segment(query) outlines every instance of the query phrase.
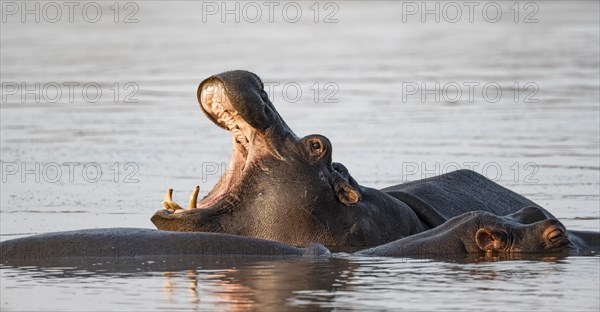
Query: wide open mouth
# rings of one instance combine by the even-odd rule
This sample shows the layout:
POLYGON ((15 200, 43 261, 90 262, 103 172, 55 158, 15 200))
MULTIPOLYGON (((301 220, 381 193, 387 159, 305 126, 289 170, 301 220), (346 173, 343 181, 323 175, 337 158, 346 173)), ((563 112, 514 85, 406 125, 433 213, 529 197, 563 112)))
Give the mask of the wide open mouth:
POLYGON ((263 137, 258 135, 258 131, 251 126, 245 121, 232 104, 231 99, 225 94, 225 89, 221 83, 217 81, 212 81, 202 86, 199 100, 201 108, 208 118, 221 127, 231 132, 232 138, 232 155, 228 167, 217 184, 202 200, 197 203, 196 208, 206 208, 210 207, 223 198, 240 183, 252 160, 256 155, 265 146, 263 137))

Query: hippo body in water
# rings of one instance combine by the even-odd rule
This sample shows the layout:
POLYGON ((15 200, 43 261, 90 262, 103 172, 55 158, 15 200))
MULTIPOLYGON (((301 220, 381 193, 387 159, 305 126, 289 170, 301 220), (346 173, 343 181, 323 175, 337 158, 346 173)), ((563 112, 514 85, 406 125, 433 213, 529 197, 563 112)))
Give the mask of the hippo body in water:
POLYGON ((468 255, 503 256, 511 256, 523 254, 539 254, 558 253, 574 255, 593 255, 600 252, 600 233, 584 231, 568 231, 557 219, 549 217, 544 210, 537 207, 526 207, 510 215, 500 216, 482 211, 469 212, 453 218, 438 227, 382 245, 357 252, 356 255, 369 256, 380 256, 434 258, 468 255))
MULTIPOLYGON (((95 229, 43 234, 0 242, 0 263, 17 266, 32 265, 52 266, 71 265, 84 265, 88 263, 136 263, 151 261, 177 262, 184 261, 205 262, 226 261, 316 259, 330 256, 330 252, 321 244, 311 244, 305 248, 300 248, 284 243, 240 236, 217 233, 187 232, 173 232, 148 229, 117 228, 113 229, 95 229)), ((527 255, 592 255, 600 252, 600 233, 569 231, 556 219, 549 218, 541 208, 528 207, 506 216, 499 216, 483 211, 468 212, 453 218, 438 227, 379 246, 354 253, 359 256, 381 256, 444 259, 462 258, 469 255, 479 259, 496 257, 511 258, 527 255)))
POLYGON ((232 132, 232 157, 228 169, 213 189, 201 200, 197 202, 198 188, 194 190, 188 209, 183 209, 171 199, 171 192, 167 193, 162 209, 155 213, 151 219, 158 229, 177 231, 219 232, 279 241, 302 247, 314 241, 330 247, 357 247, 376 246, 434 228, 454 217, 470 211, 485 211, 501 216, 511 214, 524 207, 540 207, 526 198, 507 189, 472 171, 462 170, 435 177, 378 190, 359 185, 342 164, 332 162, 332 145, 325 136, 311 135, 301 138, 297 137, 280 116, 270 101, 259 76, 245 71, 231 71, 210 77, 202 82, 197 91, 201 109, 216 125, 232 132))
POLYGON ((312 256, 316 257, 328 255, 329 251, 321 244, 311 244, 305 248, 299 248, 283 243, 241 236, 218 233, 205 233, 175 232, 138 228, 99 228, 41 234, 0 242, 0 263, 17 266, 30 265, 74 265, 92 263, 108 263, 119 264, 131 262, 136 263, 149 260, 186 258, 198 262, 261 260, 288 260, 312 256))

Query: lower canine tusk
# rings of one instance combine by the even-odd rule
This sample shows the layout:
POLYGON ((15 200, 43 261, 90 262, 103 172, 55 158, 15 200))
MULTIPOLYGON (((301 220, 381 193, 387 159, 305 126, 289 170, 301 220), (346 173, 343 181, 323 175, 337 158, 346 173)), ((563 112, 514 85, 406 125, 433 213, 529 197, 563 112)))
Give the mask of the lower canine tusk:
POLYGON ((191 209, 196 208, 197 203, 197 199, 199 192, 199 186, 196 186, 193 191, 190 198, 188 208, 191 209))
POLYGON ((176 211, 177 210, 182 209, 178 204, 172 201, 172 197, 173 189, 169 189, 164 196, 163 207, 168 210, 172 210, 176 211))
POLYGON ((165 192, 164 201, 172 201, 172 197, 173 189, 168 189, 166 193, 165 192))

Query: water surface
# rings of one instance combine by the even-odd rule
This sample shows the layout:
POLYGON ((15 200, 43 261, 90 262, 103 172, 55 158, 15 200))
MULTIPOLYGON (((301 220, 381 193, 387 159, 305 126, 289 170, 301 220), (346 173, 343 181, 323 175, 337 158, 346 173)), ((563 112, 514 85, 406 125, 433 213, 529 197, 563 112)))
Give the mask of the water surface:
MULTIPOLYGON (((197 183, 206 195, 219 176, 204 174, 206 166, 229 161, 230 152, 229 134, 214 126, 198 109, 195 92, 199 81, 212 74, 238 68, 255 71, 273 88, 272 98, 279 112, 298 135, 325 134, 334 144, 333 160, 344 163, 363 186, 383 187, 438 174, 452 169, 469 167, 534 200, 557 216, 569 228, 600 231, 600 177, 599 8, 597 2, 538 1, 537 23, 523 23, 524 10, 515 24, 507 1, 499 1, 505 18, 494 24, 477 15, 472 23, 463 18, 458 23, 402 20, 403 4, 388 2, 337 2, 336 23, 323 23, 325 7, 315 24, 308 2, 297 2, 305 14, 296 24, 276 16, 273 24, 264 18, 255 23, 209 17, 202 21, 203 3, 187 2, 139 1, 134 23, 114 22, 107 2, 101 2, 105 18, 94 24, 76 16, 75 22, 37 23, 10 17, 1 29, 1 83, 36 85, 61 84, 64 94, 57 102, 10 95, 1 101, 1 168, 14 163, 20 171, 2 181, 0 199, 0 240, 38 233, 97 227, 154 227, 148 219, 159 206, 166 188, 175 188, 175 200, 184 201, 197 183), (464 95, 455 103, 420 94, 403 97, 403 87, 424 84, 436 86, 497 83, 504 92, 496 103, 482 96, 480 87, 472 100, 464 95), (103 94, 96 103, 79 95, 70 100, 64 83, 76 82, 75 95, 89 82, 101 87, 103 94), (285 85, 299 86, 303 94, 295 101, 294 88, 284 92, 285 85), (92 180, 95 167, 103 172, 97 181, 92 180), (85 164, 95 164, 86 175, 81 174, 85 164), (73 165, 72 178, 65 162, 73 165)), ((600 257, 582 257, 523 259, 495 262, 456 262, 345 257, 319 261, 291 261, 188 264, 166 268, 139 263, 130 267, 1 268, 1 310, 242 310, 248 308, 280 311, 283 304, 288 308, 446 310, 599 310, 600 257)))

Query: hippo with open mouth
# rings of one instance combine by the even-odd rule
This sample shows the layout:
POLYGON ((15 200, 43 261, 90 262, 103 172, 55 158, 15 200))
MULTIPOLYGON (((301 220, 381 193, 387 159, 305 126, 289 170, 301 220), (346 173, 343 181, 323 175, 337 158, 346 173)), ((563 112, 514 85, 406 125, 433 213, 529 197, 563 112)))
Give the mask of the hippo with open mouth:
POLYGON ((525 207, 537 207, 550 218, 554 218, 551 214, 526 198, 507 189, 472 171, 462 170, 423 180, 402 184, 379 190, 359 185, 342 164, 332 162, 332 143, 323 135, 308 135, 300 139, 287 125, 271 103, 258 76, 248 71, 230 71, 210 77, 199 85, 197 95, 201 110, 218 126, 232 133, 232 155, 228 169, 208 195, 198 201, 198 187, 193 191, 187 210, 172 200, 172 190, 167 192, 162 208, 150 218, 158 229, 176 231, 220 232, 277 241, 302 246, 315 242, 331 247, 357 247, 376 246, 432 229, 455 217, 470 211, 485 211, 500 216, 506 216, 525 207))

